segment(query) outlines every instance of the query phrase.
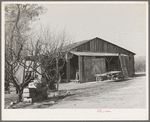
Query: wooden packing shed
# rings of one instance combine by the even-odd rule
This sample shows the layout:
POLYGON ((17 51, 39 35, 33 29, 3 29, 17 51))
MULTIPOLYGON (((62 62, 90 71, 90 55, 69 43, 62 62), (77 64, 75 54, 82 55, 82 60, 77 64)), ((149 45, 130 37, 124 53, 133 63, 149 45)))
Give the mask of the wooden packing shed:
POLYGON ((66 55, 67 60, 65 66, 66 67, 63 67, 62 71, 64 74, 62 77, 62 79, 66 79, 68 83, 71 79, 75 79, 77 70, 79 70, 79 78, 80 82, 84 82, 95 81, 95 75, 98 74, 104 73, 110 71, 125 71, 126 69, 126 75, 129 76, 133 76, 134 74, 134 57, 135 53, 116 45, 106 41, 97 37, 97 38, 92 39, 74 43, 66 46, 64 50, 68 52, 66 55), (70 57, 72 58, 67 58, 70 57))

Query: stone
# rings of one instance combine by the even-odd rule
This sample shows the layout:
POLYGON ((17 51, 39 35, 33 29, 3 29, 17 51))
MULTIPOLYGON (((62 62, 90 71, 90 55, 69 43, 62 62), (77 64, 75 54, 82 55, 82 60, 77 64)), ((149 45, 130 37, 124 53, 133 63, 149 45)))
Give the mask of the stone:
POLYGON ((24 88, 23 91, 23 93, 29 93, 29 88, 24 88))
POLYGON ((23 93, 23 97, 29 97, 31 95, 28 93, 23 93))
POLYGON ((23 98, 23 101, 26 102, 31 103, 32 101, 32 99, 30 98, 23 98))
POLYGON ((30 83, 28 85, 29 88, 36 88, 36 85, 35 87, 34 82, 30 83))

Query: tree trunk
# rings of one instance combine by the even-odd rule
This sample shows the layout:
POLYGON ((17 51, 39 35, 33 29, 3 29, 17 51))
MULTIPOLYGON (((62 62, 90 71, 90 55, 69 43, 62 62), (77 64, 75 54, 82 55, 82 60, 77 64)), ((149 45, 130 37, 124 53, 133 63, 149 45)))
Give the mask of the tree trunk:
POLYGON ((57 92, 59 88, 59 83, 61 82, 61 78, 59 74, 59 78, 57 82, 57 92))
POLYGON ((57 82, 57 87, 56 91, 58 91, 59 87, 59 79, 57 82))
POLYGON ((59 83, 59 75, 58 71, 59 73, 58 68, 58 58, 56 58, 56 77, 57 83, 57 87, 56 91, 58 91, 59 83))
POLYGON ((18 94, 18 89, 16 87, 16 94, 18 94))
POLYGON ((22 101, 23 88, 22 87, 19 91, 18 89, 18 94, 17 103, 22 101))

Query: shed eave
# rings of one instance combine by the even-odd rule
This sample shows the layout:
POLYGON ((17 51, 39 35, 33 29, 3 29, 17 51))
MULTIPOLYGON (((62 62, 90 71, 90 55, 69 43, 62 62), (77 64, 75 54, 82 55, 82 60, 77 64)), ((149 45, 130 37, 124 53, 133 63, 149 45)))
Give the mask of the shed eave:
MULTIPOLYGON (((71 53, 78 56, 119 56, 119 53, 104 53, 90 52, 80 52, 74 51, 70 51, 70 53, 71 53)), ((128 55, 120 54, 126 56, 128 55)))

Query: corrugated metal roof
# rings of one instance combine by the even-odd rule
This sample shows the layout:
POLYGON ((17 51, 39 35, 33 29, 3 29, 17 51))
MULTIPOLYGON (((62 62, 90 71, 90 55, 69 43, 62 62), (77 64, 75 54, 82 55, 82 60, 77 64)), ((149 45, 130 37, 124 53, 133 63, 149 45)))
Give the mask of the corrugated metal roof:
MULTIPOLYGON (((105 53, 91 52, 82 52, 70 51, 70 53, 71 53, 78 56, 119 56, 119 54, 117 53, 105 53)), ((126 56, 128 55, 121 54, 121 56, 126 56)))

